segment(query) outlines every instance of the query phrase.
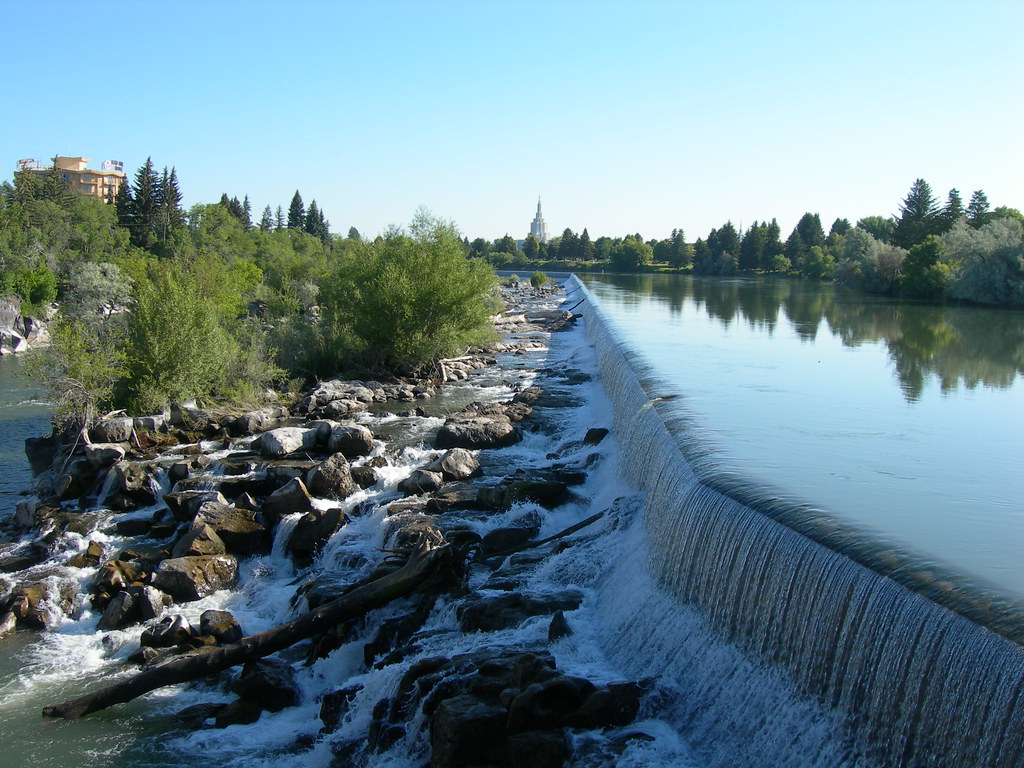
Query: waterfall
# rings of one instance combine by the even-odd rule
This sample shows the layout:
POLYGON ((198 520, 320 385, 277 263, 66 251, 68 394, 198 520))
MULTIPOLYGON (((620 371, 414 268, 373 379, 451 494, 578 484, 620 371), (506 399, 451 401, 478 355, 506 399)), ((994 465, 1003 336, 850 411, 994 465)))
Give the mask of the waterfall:
POLYGON ((637 669, 661 669, 684 685, 680 727, 715 764, 716 741, 732 739, 731 758, 723 752, 722 765, 736 759, 736 744, 760 765, 825 766, 1018 766, 1024 763, 1024 648, 783 523, 752 493, 734 493, 706 480, 696 439, 664 403, 659 402, 590 295, 585 316, 587 335, 596 347, 605 389, 614 406, 614 430, 621 447, 621 472, 645 494, 642 547, 618 566, 604 594, 608 653, 637 669), (642 599, 626 583, 639 568, 649 575, 658 595, 642 599), (779 705, 779 690, 789 691, 785 706, 779 705), (637 621, 654 626, 636 631, 637 621), (742 711, 743 723, 729 709, 742 711))

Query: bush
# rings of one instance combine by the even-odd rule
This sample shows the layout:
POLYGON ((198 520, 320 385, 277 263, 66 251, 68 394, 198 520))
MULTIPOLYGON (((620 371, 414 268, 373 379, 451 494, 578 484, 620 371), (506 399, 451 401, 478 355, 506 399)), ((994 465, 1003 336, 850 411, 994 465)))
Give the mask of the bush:
POLYGON ((546 274, 540 271, 534 271, 530 278, 531 285, 535 288, 539 288, 543 286, 548 282, 548 278, 546 274))

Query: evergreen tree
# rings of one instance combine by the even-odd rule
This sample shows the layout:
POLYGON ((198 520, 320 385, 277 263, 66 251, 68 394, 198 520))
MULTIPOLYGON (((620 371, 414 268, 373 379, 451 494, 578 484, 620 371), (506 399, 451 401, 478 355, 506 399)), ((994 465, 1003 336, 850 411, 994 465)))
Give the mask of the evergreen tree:
POLYGON ((941 210, 942 228, 943 233, 951 229, 954 223, 965 216, 965 212, 959 192, 955 187, 949 191, 946 206, 941 210))
POLYGON ((309 234, 321 240, 322 242, 327 243, 329 239, 329 229, 328 224, 322 212, 317 205, 314 199, 310 205, 308 210, 305 215, 303 222, 303 230, 309 234))
POLYGON ((977 229, 984 225, 989 219, 989 204, 986 194, 981 190, 976 190, 973 194, 966 210, 966 215, 969 223, 973 228, 977 229))
POLYGON ((353 226, 349 228, 347 238, 355 241, 361 241, 361 235, 356 227, 353 226))
POLYGON ((540 252, 540 243, 534 234, 528 234, 524 242, 524 253, 527 259, 531 261, 537 260, 540 252))
POLYGON ((762 270, 764 265, 764 250, 767 233, 767 225, 761 225, 756 220, 744 235, 740 244, 738 266, 740 270, 749 271, 762 270))
POLYGON ((274 228, 274 215, 270 206, 268 205, 264 208, 259 226, 260 229, 265 232, 271 232, 274 228))
POLYGON ((297 189, 291 201, 288 211, 287 226, 290 229, 302 229, 305 222, 305 210, 301 195, 297 189))
POLYGON ((242 214, 241 219, 246 231, 250 230, 252 227, 252 221, 251 217, 252 209, 248 195, 245 195, 242 207, 242 214))
POLYGON ((939 209, 930 187, 923 179, 916 179, 901 207, 901 214, 893 232, 892 242, 899 247, 908 248, 922 242, 928 235, 938 234, 942 226, 939 209))
POLYGON ((823 247, 825 243, 825 235, 819 214, 812 214, 808 212, 803 215, 796 226, 796 230, 799 234, 801 240, 807 250, 813 247, 823 247))
POLYGON ((275 217, 275 230, 280 230, 285 228, 286 222, 283 211, 282 207, 280 205, 276 208, 275 217))
POLYGON ((511 255, 514 255, 517 251, 515 241, 507 232, 507 234, 495 242, 495 252, 511 255))
POLYGON ((132 244, 142 248, 149 249, 157 239, 161 211, 160 180, 155 171, 151 158, 147 157, 146 162, 136 173, 132 190, 133 206, 133 218, 130 232, 132 244))
POLYGON ((169 174, 165 166, 161 177, 159 194, 160 206, 160 241, 166 241, 168 233, 184 225, 184 213, 180 207, 181 195, 176 175, 176 170, 172 167, 169 174))
POLYGON ((115 198, 115 202, 118 225, 127 229, 132 230, 134 222, 134 202, 131 191, 131 186, 126 182, 120 184, 115 198))
POLYGON ((830 229, 829 236, 835 235, 844 236, 852 229, 852 226, 848 219, 844 218, 837 218, 833 223, 830 229))
POLYGON ((713 257, 709 245, 705 240, 699 238, 694 244, 694 252, 693 269, 696 274, 711 274, 713 266, 713 257))
POLYGON ((595 246, 591 239, 587 228, 584 229, 579 239, 578 250, 580 259, 587 262, 593 261, 596 251, 595 246))
POLYGON ((65 209, 71 205, 72 197, 68 183, 55 161, 51 167, 44 176, 42 184, 37 189, 37 199, 53 202, 65 209))
POLYGON ((780 226, 775 218, 766 227, 764 251, 765 264, 770 264, 774 257, 783 255, 785 251, 785 247, 781 240, 781 230, 780 226))
POLYGON ((793 265, 798 264, 805 254, 807 247, 800 236, 798 229, 794 228, 787 240, 785 244, 785 255, 793 265))

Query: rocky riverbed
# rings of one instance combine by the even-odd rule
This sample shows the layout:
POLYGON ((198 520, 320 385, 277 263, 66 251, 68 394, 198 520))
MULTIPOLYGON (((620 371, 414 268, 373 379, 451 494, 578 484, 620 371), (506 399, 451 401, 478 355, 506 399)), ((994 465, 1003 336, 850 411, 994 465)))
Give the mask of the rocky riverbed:
POLYGON ((293 404, 232 416, 185 403, 160 416, 108 418, 71 446, 40 438, 27 445, 37 489, 4 524, 7 541, 0 551, 0 634, 39 632, 89 637, 92 660, 79 684, 63 686, 67 701, 43 701, 51 717, 76 717, 148 693, 154 713, 174 713, 166 744, 140 749, 139 766, 217 750, 221 764, 294 761, 306 765, 607 765, 653 741, 650 729, 630 726, 656 706, 658 688, 651 680, 622 679, 604 663, 593 635, 594 586, 607 569, 598 542, 626 525, 639 506, 628 490, 593 477, 610 472, 607 428, 586 401, 596 385, 578 340, 551 356, 552 335, 580 333, 561 288, 508 290, 508 310, 497 321, 502 343, 443 363, 436 381, 322 381, 293 404))

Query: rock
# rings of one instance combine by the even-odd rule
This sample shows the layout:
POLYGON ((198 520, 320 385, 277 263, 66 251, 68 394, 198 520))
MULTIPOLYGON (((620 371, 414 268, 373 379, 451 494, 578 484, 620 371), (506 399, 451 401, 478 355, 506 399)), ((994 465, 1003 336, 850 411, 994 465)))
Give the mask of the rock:
POLYGON ((353 478, 351 470, 344 453, 337 453, 311 469, 307 475, 307 488, 312 495, 317 497, 338 500, 346 498, 357 490, 357 485, 353 478))
POLYGON ((182 723, 184 727, 194 729, 199 729, 205 726, 224 710, 229 705, 226 703, 211 703, 196 704, 181 710, 173 715, 177 720, 182 723))
POLYGON ((165 607, 171 604, 171 600, 170 596, 149 585, 141 587, 129 587, 129 591, 134 590, 138 590, 136 594, 139 606, 140 621, 148 621, 154 619, 162 612, 165 607))
POLYGON ((284 407, 268 407, 245 413, 227 423, 229 431, 235 435, 248 435, 267 431, 276 427, 289 415, 284 407))
POLYGON ((452 448, 425 468, 428 471, 441 473, 445 481, 459 481, 482 475, 480 463, 472 453, 464 448, 452 448))
POLYGON ((108 631, 122 628, 138 622, 140 615, 136 599, 128 590, 116 593, 107 605, 97 625, 98 630, 108 631))
POLYGON ((301 699, 294 671, 290 665, 277 659, 265 658, 258 661, 246 662, 238 679, 233 686, 233 691, 244 700, 253 702, 263 709, 273 712, 279 711, 287 707, 297 705, 301 699))
POLYGON ((214 556, 194 556, 169 559, 162 561, 153 576, 153 585, 172 596, 177 601, 182 602, 200 599, 218 590, 232 587, 237 583, 238 571, 237 561, 232 555, 218 555, 214 556))
POLYGON ((120 520, 115 523, 115 529, 119 535, 132 537, 137 536, 143 536, 149 533, 153 526, 153 521, 150 519, 136 517, 120 520))
POLYGON ((200 626, 199 631, 201 635, 211 635, 221 644, 229 644, 239 641, 244 635, 238 622, 230 612, 212 609, 203 612, 200 617, 200 626))
POLYGON ((574 610, 578 608, 583 598, 582 593, 572 588, 544 596, 531 596, 518 593, 504 594, 496 597, 472 599, 468 600, 457 608, 456 613, 461 631, 493 631, 517 626, 530 617, 550 614, 559 610, 574 610))
POLYGON ((507 725, 509 733, 516 733, 534 730, 541 730, 564 726, 595 689, 595 685, 586 679, 562 675, 557 675, 546 680, 531 684, 513 699, 509 705, 507 725))
POLYGON ((212 529, 221 540, 229 552, 245 557, 270 551, 271 541, 268 529, 256 520, 256 512, 216 502, 205 502, 199 506, 193 525, 196 529, 205 525, 212 529))
POLYGON ((505 726, 507 714, 502 706, 465 694, 443 700, 432 715, 430 727, 431 765, 440 768, 480 765, 499 765, 505 757, 505 726))
POLYGON ((214 529, 207 524, 201 522, 197 524, 195 522, 190 528, 176 543, 170 554, 175 558, 190 556, 217 555, 227 554, 227 548, 214 529))
POLYGON ((549 625, 548 636, 549 642, 554 642, 565 637, 571 636, 573 633, 564 615, 563 611, 560 610, 555 612, 549 625))
POLYGON ((359 466, 357 467, 350 467, 350 472, 352 479, 359 488, 365 489, 376 485, 379 480, 379 477, 373 468, 368 466, 359 466))
POLYGON ((97 567, 103 555, 103 547, 99 542, 93 541, 89 541, 85 552, 77 554, 68 560, 67 565, 70 567, 84 568, 89 567, 97 567))
POLYGON ((314 509, 307 513, 297 522, 287 545, 287 549, 299 567, 304 567, 310 564, 325 542, 337 531, 348 522, 348 518, 339 507, 326 510, 314 509))
POLYGON ((252 444, 252 448, 265 456, 273 458, 281 457, 301 451, 313 450, 316 446, 317 430, 298 427, 282 427, 262 433, 252 444))
POLYGON ((113 418, 100 420, 89 429, 89 439, 95 443, 126 443, 130 440, 134 426, 132 418, 126 417, 113 418))
POLYGON ((609 432, 608 428, 589 428, 583 439, 583 443, 586 445, 598 445, 606 437, 609 432))
POLYGON ((486 558, 496 553, 523 546, 533 539, 536 534, 535 529, 523 528, 498 528, 490 531, 484 536, 481 542, 481 556, 486 558))
POLYGON ((331 431, 327 447, 331 453, 341 453, 350 461, 358 457, 368 455, 373 449, 373 435, 367 427, 350 422, 337 424, 331 431))
POLYGON ((111 491, 103 501, 111 509, 127 510, 156 503, 157 498, 154 492, 155 484, 151 480, 144 467, 133 462, 121 461, 110 470, 114 473, 111 491))
POLYGON ((565 719, 566 725, 573 728, 592 729, 624 726, 634 721, 639 711, 641 701, 649 685, 649 681, 613 683, 593 691, 579 707, 565 719))
POLYGON ((11 634, 16 630, 17 622, 17 617, 13 611, 6 611, 0 618, 0 638, 3 638, 11 634))
POLYGON ((439 489, 442 485, 443 479, 441 473, 420 469, 416 469, 406 478, 398 483, 397 487, 400 492, 406 495, 421 495, 428 494, 439 489))
POLYGON ((102 565, 93 580, 92 587, 94 592, 112 595, 126 588, 132 584, 140 581, 144 574, 139 565, 124 560, 112 560, 102 565))
POLYGON ((508 417, 503 415, 490 415, 492 416, 450 417, 439 430, 434 442, 435 448, 456 448, 477 449, 506 447, 519 441, 521 436, 511 423, 508 417))
POLYGON ((319 716, 323 724, 322 733, 333 733, 347 713, 356 696, 364 687, 360 684, 354 685, 325 694, 321 700, 319 716))
POLYGON ((513 402, 531 405, 535 404, 545 392, 542 388, 535 386, 530 386, 515 394, 512 399, 513 402))
POLYGON ((133 426, 136 431, 155 433, 161 430, 167 424, 167 417, 163 414, 156 414, 156 415, 137 417, 133 418, 133 426))
POLYGON ((258 721, 262 713, 261 707, 254 702, 243 699, 239 699, 228 704, 214 716, 215 727, 222 728, 238 724, 250 724, 258 721))
POLYGON ((58 438, 51 436, 46 437, 30 437, 25 439, 25 451, 33 477, 37 477, 51 467, 60 445, 58 438))
POLYGON ((125 446, 115 443, 95 443, 85 446, 85 456, 91 467, 95 470, 99 470, 110 466, 124 459, 126 454, 125 446))
POLYGON ((212 501, 218 502, 225 505, 229 502, 218 490, 180 490, 164 494, 163 499, 176 520, 183 522, 189 522, 194 519, 201 504, 212 501))
POLYGON ((47 596, 46 586, 41 583, 17 585, 5 599, 0 602, 0 615, 13 614, 18 625, 35 628, 45 629, 55 625, 55 617, 46 608, 44 604, 47 596))
POLYGON ((197 634, 195 629, 183 615, 165 616, 159 623, 144 630, 139 641, 143 647, 156 648, 168 648, 189 643, 197 634))
POLYGON ((274 524, 283 517, 291 514, 309 512, 314 508, 311 497, 304 483, 298 478, 293 478, 265 499, 261 508, 262 513, 270 524, 274 524))
POLYGON ((508 739, 508 768, 561 768, 571 754, 563 730, 549 731, 534 730, 511 735, 508 739))

